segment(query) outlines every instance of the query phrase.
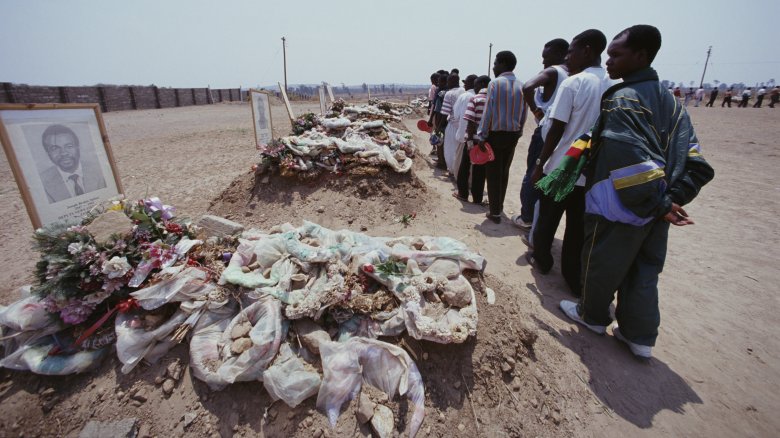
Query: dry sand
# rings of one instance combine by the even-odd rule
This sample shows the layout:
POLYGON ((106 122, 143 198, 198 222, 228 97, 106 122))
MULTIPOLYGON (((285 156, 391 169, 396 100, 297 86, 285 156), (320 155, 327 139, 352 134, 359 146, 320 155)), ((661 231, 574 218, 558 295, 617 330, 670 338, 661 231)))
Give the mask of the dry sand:
MULTIPOLYGON (((255 155, 249 105, 223 104, 209 106, 105 114, 108 132, 129 199, 155 195, 176 206, 180 215, 195 217, 207 212, 226 215, 244 224, 265 227, 287 221, 297 224, 305 218, 333 228, 365 229, 372 235, 430 234, 459 238, 488 259, 486 283, 497 291, 498 302, 489 307, 480 296, 480 325, 477 337, 462 345, 440 345, 403 338, 422 371, 426 389, 426 417, 420 436, 774 436, 780 428, 780 342, 777 337, 778 232, 775 227, 780 206, 776 173, 780 163, 775 142, 780 136, 779 113, 769 109, 689 108, 704 152, 717 174, 688 210, 697 225, 671 230, 666 269, 660 279, 662 323, 654 360, 641 364, 611 335, 600 337, 569 322, 557 307, 558 300, 569 297, 557 267, 544 277, 526 265, 518 232, 506 220, 498 226, 484 219, 485 208, 458 202, 449 196, 453 186, 424 160, 416 160, 413 175, 395 176, 381 183, 356 179, 325 178, 320 184, 291 184, 276 179, 256 185, 249 169, 255 155), (418 217, 407 229, 395 219, 416 210, 418 217)), ((94 372, 79 376, 47 377, 0 370, 0 436, 76 436, 87 421, 136 417, 150 436, 319 436, 368 436, 368 428, 356 424, 352 405, 343 412, 336 429, 330 429, 311 398, 294 410, 279 402, 272 404, 259 383, 238 384, 216 393, 186 373, 169 398, 153 381, 174 359, 187 363, 187 346, 178 346, 160 363, 122 375, 114 356, 94 372), (196 413, 196 420, 185 429, 182 419, 185 413, 196 413)), ((15 301, 18 287, 32 281, 31 271, 38 255, 31 250, 31 227, 5 158, 0 163, 0 267, 0 303, 15 301)), ((506 214, 519 210, 518 192, 532 126, 528 126, 516 152, 506 214)), ((395 411, 398 431, 408 430, 408 403, 396 399, 387 403, 395 411)), ((287 120, 282 106, 274 102, 274 121, 287 120)), ((296 111, 315 110, 317 104, 295 104, 296 111)), ((415 136, 425 156, 429 149, 423 136, 415 136)), ((279 125, 274 134, 283 136, 289 128, 279 125)))

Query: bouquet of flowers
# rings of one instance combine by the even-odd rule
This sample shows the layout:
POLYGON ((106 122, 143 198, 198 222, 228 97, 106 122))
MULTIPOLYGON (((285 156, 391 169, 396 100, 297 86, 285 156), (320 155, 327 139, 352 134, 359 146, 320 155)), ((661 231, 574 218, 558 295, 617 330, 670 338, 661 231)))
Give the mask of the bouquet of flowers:
POLYGON ((314 113, 306 113, 292 122, 292 130, 294 135, 299 135, 311 129, 315 126, 319 124, 317 117, 314 113))
POLYGON ((114 305, 144 283, 151 272, 175 263, 178 257, 174 246, 194 231, 188 222, 174 220, 174 208, 153 197, 133 203, 123 200, 113 201, 109 207, 93 212, 79 225, 54 224, 37 230, 34 235, 35 244, 42 257, 37 263, 35 273, 38 283, 32 291, 41 297, 47 311, 56 315, 66 325, 80 324, 90 317, 100 303, 107 301, 110 305, 114 305))

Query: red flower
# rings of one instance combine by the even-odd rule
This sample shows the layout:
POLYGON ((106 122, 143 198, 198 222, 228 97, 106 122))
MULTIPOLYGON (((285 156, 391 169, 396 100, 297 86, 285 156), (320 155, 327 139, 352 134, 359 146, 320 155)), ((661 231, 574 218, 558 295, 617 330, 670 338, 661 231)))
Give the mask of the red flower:
POLYGON ((183 231, 182 227, 178 224, 173 222, 167 222, 165 226, 166 231, 167 231, 174 234, 181 235, 183 231))
POLYGON ((362 270, 365 272, 369 273, 373 273, 374 271, 374 267, 372 264, 368 263, 367 263, 362 266, 362 270))

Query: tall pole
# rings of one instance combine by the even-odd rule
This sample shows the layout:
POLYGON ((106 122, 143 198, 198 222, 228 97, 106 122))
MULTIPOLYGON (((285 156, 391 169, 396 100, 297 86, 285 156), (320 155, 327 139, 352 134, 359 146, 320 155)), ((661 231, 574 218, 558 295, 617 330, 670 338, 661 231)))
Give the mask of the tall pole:
POLYGON ((707 53, 707 57, 705 61, 705 65, 704 68, 700 82, 700 88, 703 88, 703 82, 706 71, 709 58, 711 54, 711 52, 712 46, 709 46, 707 53))
POLYGON ((286 57, 286 39, 287 38, 283 37, 281 38, 283 45, 283 52, 284 72, 284 78, 285 92, 287 92, 288 91, 287 80, 286 57))
POLYGON ((491 66, 492 52, 492 48, 493 44, 491 42, 489 45, 489 49, 488 68, 488 77, 490 77, 491 71, 491 66))

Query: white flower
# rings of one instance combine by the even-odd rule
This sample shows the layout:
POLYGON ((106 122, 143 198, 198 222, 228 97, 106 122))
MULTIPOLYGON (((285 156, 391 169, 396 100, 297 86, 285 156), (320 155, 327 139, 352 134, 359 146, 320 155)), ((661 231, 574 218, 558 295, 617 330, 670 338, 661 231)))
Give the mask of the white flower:
POLYGON ((111 279, 122 277, 132 268, 125 257, 114 256, 113 258, 105 262, 102 267, 102 273, 107 275, 108 278, 111 279))
POLYGON ((83 247, 84 247, 82 243, 80 242, 77 242, 69 244, 67 249, 70 254, 74 255, 82 251, 83 247))

